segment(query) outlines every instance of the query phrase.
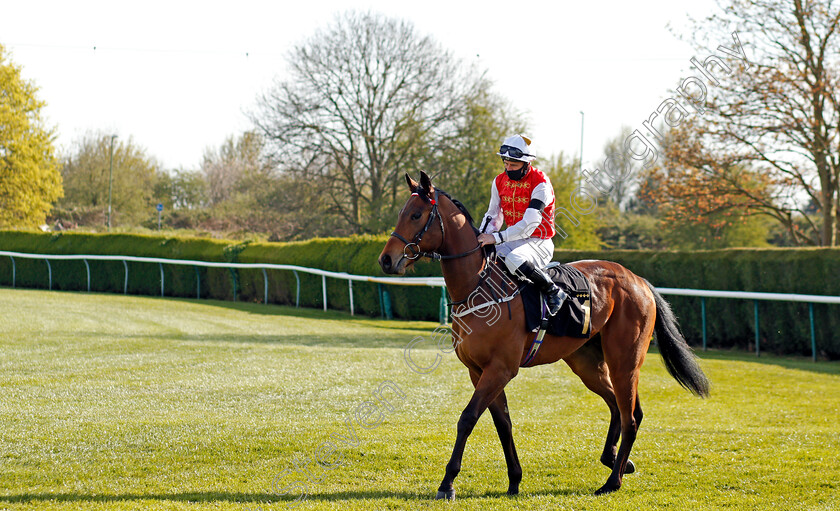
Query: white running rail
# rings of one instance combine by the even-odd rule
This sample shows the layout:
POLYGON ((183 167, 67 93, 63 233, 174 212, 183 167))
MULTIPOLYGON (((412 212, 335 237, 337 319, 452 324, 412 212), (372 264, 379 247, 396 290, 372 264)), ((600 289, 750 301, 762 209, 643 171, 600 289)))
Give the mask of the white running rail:
MULTIPOLYGON (((256 269, 263 269, 265 304, 268 296, 268 279, 265 269, 288 270, 295 272, 297 283, 296 304, 299 304, 300 282, 297 272, 320 275, 322 279, 323 309, 327 311, 327 296, 326 277, 348 280, 351 316, 354 312, 353 293, 352 285, 353 281, 360 281, 384 284, 437 287, 446 288, 443 277, 380 277, 357 275, 344 272, 335 272, 292 265, 260 263, 246 263, 214 262, 146 257, 102 255, 55 255, 0 251, 0 256, 9 256, 12 260, 13 268, 12 285, 15 286, 15 267, 14 258, 41 259, 46 261, 48 268, 50 290, 52 281, 52 272, 49 260, 84 260, 87 272, 87 287, 90 292, 90 270, 87 260, 123 261, 125 269, 125 279, 124 292, 127 293, 128 273, 128 262, 156 263, 160 264, 161 284, 161 296, 164 296, 164 281, 163 264, 183 265, 197 267, 256 269)), ((763 300, 808 303, 811 333, 812 357, 816 361, 816 346, 813 307, 813 303, 840 304, 840 296, 730 291, 688 289, 656 287, 660 293, 666 295, 692 296, 701 298, 701 308, 703 343, 704 351, 707 343, 706 327, 705 298, 743 299, 754 300, 755 339, 755 353, 759 356, 759 324, 758 301, 763 300)), ((200 286, 197 294, 200 299, 200 286)), ((442 322, 446 319, 442 314, 442 322)))

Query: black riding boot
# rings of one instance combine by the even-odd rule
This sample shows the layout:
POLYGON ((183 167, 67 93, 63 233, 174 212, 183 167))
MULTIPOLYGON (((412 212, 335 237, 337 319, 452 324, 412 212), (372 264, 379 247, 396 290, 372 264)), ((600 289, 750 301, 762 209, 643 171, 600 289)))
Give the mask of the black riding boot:
POLYGON ((517 269, 517 273, 525 277, 535 284, 538 289, 546 296, 546 300, 549 311, 549 315, 553 316, 558 312, 563 302, 567 297, 566 293, 559 288, 550 278, 547 274, 535 266, 530 262, 525 262, 517 269))

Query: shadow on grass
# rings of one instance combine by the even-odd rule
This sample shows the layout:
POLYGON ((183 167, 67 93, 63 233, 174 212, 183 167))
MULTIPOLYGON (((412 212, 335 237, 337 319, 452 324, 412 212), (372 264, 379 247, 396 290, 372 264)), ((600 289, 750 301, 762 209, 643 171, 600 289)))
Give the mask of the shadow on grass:
POLYGON ((753 353, 727 350, 713 350, 701 351, 699 350, 695 352, 702 359, 744 362, 775 365, 788 369, 801 370, 823 374, 840 375, 840 362, 836 361, 820 361, 814 362, 811 358, 807 357, 782 356, 762 353, 759 357, 753 353))
MULTIPOLYGON (((236 302, 220 300, 171 297, 165 297, 164 300, 173 300, 204 305, 210 307, 217 307, 260 315, 294 317, 305 319, 314 319, 324 321, 336 321, 356 323, 369 328, 377 328, 391 330, 404 330, 413 331, 433 328, 438 324, 434 321, 406 320, 399 319, 387 320, 378 316, 369 316, 362 314, 351 315, 348 311, 330 309, 326 311, 315 308, 294 307, 289 305, 269 304, 250 302, 236 302)), ((160 297, 147 297, 153 299, 160 299, 160 297)))
MULTIPOLYGON (((228 332, 216 334, 192 334, 172 333, 150 334, 103 334, 99 332, 77 332, 73 333, 74 338, 99 341, 106 337, 113 339, 140 341, 204 343, 265 344, 281 346, 319 347, 342 348, 363 348, 370 349, 389 348, 404 349, 413 336, 402 332, 373 338, 369 335, 360 335, 356 336, 348 334, 337 335, 327 331, 316 334, 265 334, 255 333, 236 334, 228 332)), ((424 332, 425 336, 430 338, 431 334, 424 332)), ((435 346, 429 342, 428 346, 435 346)))
MULTIPOLYGON (((809 357, 782 356, 765 353, 758 356, 751 352, 729 350, 711 349, 705 351, 693 346, 694 354, 700 359, 766 364, 779 366, 788 369, 801 370, 823 374, 840 375, 840 361, 819 361, 815 362, 809 357)), ((658 349, 653 343, 648 352, 653 354, 660 354, 658 349)))
MULTIPOLYGON (((434 321, 385 320, 380 318, 358 315, 354 316, 344 311, 325 311, 316 309, 256 303, 232 302, 217 300, 201 300, 185 298, 167 298, 252 313, 276 316, 285 316, 326 321, 336 321, 356 323, 367 328, 373 328, 394 331, 430 331, 435 328, 434 321)), ((824 374, 840 374, 840 361, 814 361, 808 357, 785 356, 763 353, 758 357, 749 352, 729 350, 712 349, 705 351, 695 348, 695 353, 701 358, 777 365, 785 368, 809 371, 824 374)), ((307 345, 331 344, 335 341, 303 341, 307 345)), ((660 353, 653 343, 650 350, 653 353, 660 353)), ((324 339, 334 339, 329 335, 324 335, 324 339)), ((388 343, 386 347, 398 347, 388 343)))
POLYGON ((100 494, 58 493, 27 493, 16 495, 10 495, 0 496, 0 502, 13 503, 30 503, 42 501, 69 502, 111 502, 151 500, 205 503, 224 501, 225 502, 237 502, 245 504, 257 504, 271 502, 292 502, 292 498, 283 498, 273 494, 262 494, 211 492, 187 492, 183 493, 159 494, 118 494, 114 495, 100 494))
MULTIPOLYGON (((0 496, 0 502, 13 504, 18 503, 33 503, 49 501, 58 502, 101 502, 139 501, 148 500, 189 502, 200 503, 225 502, 241 503, 245 506, 275 505, 291 503, 297 500, 298 496, 280 496, 276 494, 209 492, 153 493, 148 494, 134 493, 109 495, 105 494, 55 493, 28 493, 0 496)), ((306 501, 346 501, 388 499, 399 499, 413 501, 432 501, 436 492, 431 491, 427 493, 380 491, 348 491, 346 492, 316 493, 306 495, 306 501)), ((509 496, 504 492, 468 493, 458 494, 456 498, 462 500, 481 498, 505 498, 516 499, 522 497, 585 495, 587 493, 576 490, 546 491, 509 496)))

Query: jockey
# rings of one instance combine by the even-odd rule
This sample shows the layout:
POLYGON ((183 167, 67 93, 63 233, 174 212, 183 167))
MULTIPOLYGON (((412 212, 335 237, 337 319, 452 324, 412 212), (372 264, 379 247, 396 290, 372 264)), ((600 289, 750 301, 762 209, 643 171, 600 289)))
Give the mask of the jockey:
POLYGON ((481 245, 496 244, 496 254, 501 257, 509 271, 521 279, 526 278, 535 284, 546 297, 550 315, 556 314, 566 297, 566 293, 561 290, 542 269, 552 260, 554 248, 552 238, 555 234, 553 222, 555 200, 553 188, 547 176, 531 164, 535 157, 530 151, 530 138, 518 134, 506 138, 497 155, 501 157, 505 168, 492 182, 490 206, 484 216, 478 240, 481 245), (504 231, 500 230, 503 222, 507 227, 504 231))

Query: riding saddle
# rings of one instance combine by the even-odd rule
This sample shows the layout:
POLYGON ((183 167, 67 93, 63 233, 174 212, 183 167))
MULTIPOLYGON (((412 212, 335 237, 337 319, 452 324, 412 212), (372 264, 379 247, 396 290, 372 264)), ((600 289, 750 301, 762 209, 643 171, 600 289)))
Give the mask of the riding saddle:
MULTIPOLYGON (((547 333, 551 335, 584 338, 590 337, 591 321, 591 301, 590 284, 580 271, 570 265, 552 262, 545 268, 546 272, 559 287, 568 295, 557 314, 549 318, 547 333)), ((526 318, 526 327, 528 331, 536 331, 539 327, 543 318, 547 315, 544 299, 539 291, 533 285, 525 285, 521 292, 526 318)))

